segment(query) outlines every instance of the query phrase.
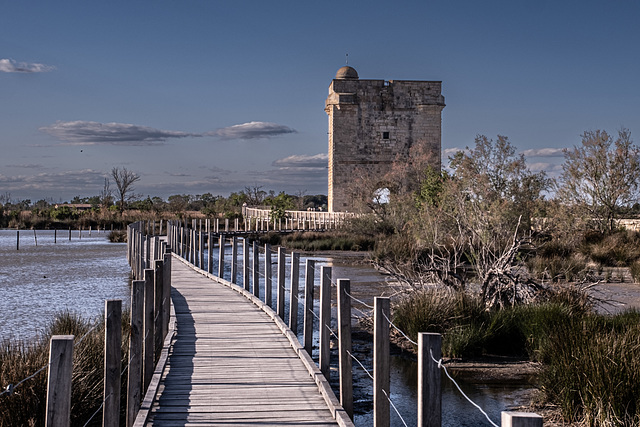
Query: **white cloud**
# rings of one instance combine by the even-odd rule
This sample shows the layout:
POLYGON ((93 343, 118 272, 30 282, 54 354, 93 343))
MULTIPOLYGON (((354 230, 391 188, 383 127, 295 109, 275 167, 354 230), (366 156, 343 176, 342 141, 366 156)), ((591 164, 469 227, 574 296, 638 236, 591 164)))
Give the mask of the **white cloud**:
POLYGON ((40 131, 44 132, 71 145, 112 145, 135 146, 159 145, 168 139, 173 138, 198 137, 203 135, 183 132, 163 130, 138 125, 119 123, 103 123, 88 121, 73 121, 67 122, 59 121, 52 125, 40 128, 40 131))
POLYGON ((442 156, 447 158, 454 155, 458 152, 462 151, 463 152, 467 151, 466 149, 462 149, 455 147, 453 148, 448 148, 443 150, 442 152, 442 156))
POLYGON ((540 149, 531 149, 525 150, 521 153, 528 157, 564 157, 563 149, 559 148, 542 148, 540 149))
POLYGON ((4 166, 8 168, 29 169, 43 169, 45 165, 39 164, 8 164, 4 166))
POLYGON ((328 164, 328 154, 324 153, 320 153, 312 156, 306 155, 294 155, 284 158, 275 160, 272 165, 277 167, 284 168, 296 167, 299 168, 327 168, 328 164))
POLYGON ((223 139, 243 139, 247 140, 252 139, 262 139, 292 133, 296 133, 297 131, 286 126, 274 123, 266 122, 257 122, 253 121, 246 123, 232 126, 219 129, 215 131, 207 133, 206 135, 219 137, 223 139))
POLYGON ((106 173, 90 169, 74 170, 61 172, 41 173, 33 175, 19 175, 9 176, 0 174, 0 186, 7 191, 25 193, 35 192, 41 194, 49 194, 56 197, 61 190, 67 193, 98 194, 102 187, 106 173))
POLYGON ((553 173, 557 172, 562 171, 562 165, 553 163, 545 162, 536 162, 528 165, 529 169, 533 172, 537 172, 544 171, 548 173, 553 173))
POLYGON ((35 63, 17 62, 12 59, 0 59, 0 72, 13 73, 37 73, 53 71, 55 67, 46 65, 39 63, 35 63))

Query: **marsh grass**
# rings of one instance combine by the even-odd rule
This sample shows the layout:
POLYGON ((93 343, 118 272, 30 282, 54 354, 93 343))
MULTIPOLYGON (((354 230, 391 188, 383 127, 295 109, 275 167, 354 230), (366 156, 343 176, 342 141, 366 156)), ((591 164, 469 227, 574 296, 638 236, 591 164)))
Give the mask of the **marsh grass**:
MULTIPOLYGON (((0 343, 0 386, 5 387, 9 384, 15 385, 48 364, 50 338, 54 335, 67 335, 71 334, 75 336, 72 385, 71 425, 84 425, 102 405, 103 384, 104 324, 103 318, 92 322, 70 312, 58 314, 48 329, 42 335, 27 343, 15 341, 7 341, 0 343)), ((43 426, 46 407, 47 368, 34 377, 21 384, 13 393, 0 396, 0 426, 43 426)), ((126 367, 128 344, 128 328, 129 322, 128 313, 123 312, 122 368, 126 367)), ((101 414, 99 411, 89 425, 96 426, 101 424, 101 414)), ((123 386, 126 390, 126 374, 122 378, 123 386)), ((125 394, 121 393, 123 403, 126 398, 125 394)))
POLYGON ((292 250, 311 251, 328 251, 332 250, 347 251, 366 251, 372 249, 374 245, 374 241, 371 237, 350 234, 343 232, 328 232, 297 232, 286 235, 279 235, 275 233, 270 233, 266 236, 260 238, 261 243, 269 243, 273 245, 282 245, 292 250))
POLYGON ((548 399, 558 404, 565 419, 569 421, 581 421, 590 426, 636 426, 640 420, 640 315, 636 310, 611 317, 592 315, 557 324, 549 338, 545 351, 546 368, 540 378, 541 386, 548 399))
POLYGON ((560 287, 546 301, 530 305, 523 305, 490 311, 485 310, 477 297, 432 289, 418 291, 414 295, 406 296, 394 305, 393 322, 415 340, 419 332, 438 332, 443 334, 443 352, 444 356, 461 358, 485 355, 515 356, 543 363, 544 368, 538 380, 547 400, 559 406, 566 421, 580 421, 589 426, 626 426, 639 425, 640 417, 640 312, 630 311, 615 315, 594 315, 589 299, 577 287, 560 287))

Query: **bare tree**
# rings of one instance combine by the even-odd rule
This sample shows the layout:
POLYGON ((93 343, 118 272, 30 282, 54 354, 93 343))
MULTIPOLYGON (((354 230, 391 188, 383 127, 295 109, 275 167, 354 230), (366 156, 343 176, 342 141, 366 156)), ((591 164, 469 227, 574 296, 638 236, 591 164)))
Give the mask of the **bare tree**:
POLYGON ((119 203, 119 208, 121 213, 124 211, 125 203, 133 199, 135 196, 133 192, 133 184, 141 178, 138 174, 123 167, 122 168, 114 167, 111 174, 116 184, 119 203))
POLYGON ((615 141, 606 131, 597 130, 584 132, 580 146, 564 150, 565 161, 561 178, 561 184, 558 194, 563 201, 569 204, 576 204, 585 208, 590 216, 595 220, 599 221, 603 229, 612 230, 615 226, 615 221, 622 207, 631 204, 639 199, 640 191, 640 148, 633 144, 629 130, 623 129, 618 132, 618 136, 615 141))
POLYGON ((112 205, 113 201, 113 196, 112 191, 110 187, 110 181, 106 176, 104 179, 104 185, 99 197, 101 206, 107 209, 112 205))

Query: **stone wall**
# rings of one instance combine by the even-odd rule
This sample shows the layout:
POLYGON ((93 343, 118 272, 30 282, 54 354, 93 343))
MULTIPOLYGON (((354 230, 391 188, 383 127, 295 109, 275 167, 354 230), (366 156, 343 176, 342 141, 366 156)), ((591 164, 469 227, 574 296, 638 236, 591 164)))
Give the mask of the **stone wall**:
POLYGON ((402 81, 362 80, 355 78, 336 79, 331 82, 325 110, 329 117, 329 172, 328 203, 330 211, 345 211, 353 209, 350 188, 356 176, 364 174, 372 179, 382 179, 394 162, 408 159, 410 149, 415 145, 421 146, 424 152, 431 153, 434 168, 440 169, 441 147, 441 112, 445 105, 440 81, 402 81))

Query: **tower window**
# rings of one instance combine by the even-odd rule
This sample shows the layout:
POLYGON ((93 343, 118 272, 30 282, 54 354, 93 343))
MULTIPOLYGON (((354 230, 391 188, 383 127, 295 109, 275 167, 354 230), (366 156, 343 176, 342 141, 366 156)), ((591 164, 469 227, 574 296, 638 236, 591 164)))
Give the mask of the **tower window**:
POLYGON ((382 138, 385 140, 389 140, 390 138, 390 132, 387 131, 382 133, 382 138))

